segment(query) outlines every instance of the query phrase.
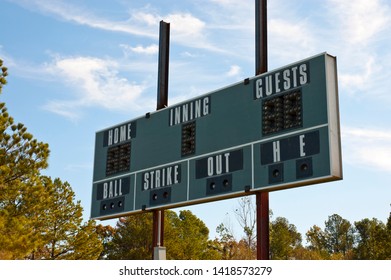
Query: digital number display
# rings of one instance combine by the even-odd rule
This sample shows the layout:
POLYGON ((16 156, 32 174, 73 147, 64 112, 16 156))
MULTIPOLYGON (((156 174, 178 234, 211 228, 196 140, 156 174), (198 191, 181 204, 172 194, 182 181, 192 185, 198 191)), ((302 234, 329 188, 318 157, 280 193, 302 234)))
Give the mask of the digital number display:
POLYGON ((267 135, 273 133, 279 132, 288 129, 300 127, 302 126, 302 98, 300 89, 292 92, 266 99, 262 100, 262 127, 263 125, 262 131, 263 135, 267 135))
POLYGON ((131 170, 130 169, 130 160, 131 142, 130 142, 123 144, 112 147, 109 148, 107 152, 106 169, 106 176, 108 176, 131 170))
POLYGON ((196 129, 196 125, 195 121, 182 125, 182 136, 181 153, 182 157, 194 154, 195 152, 195 139, 196 135, 195 133, 196 129))

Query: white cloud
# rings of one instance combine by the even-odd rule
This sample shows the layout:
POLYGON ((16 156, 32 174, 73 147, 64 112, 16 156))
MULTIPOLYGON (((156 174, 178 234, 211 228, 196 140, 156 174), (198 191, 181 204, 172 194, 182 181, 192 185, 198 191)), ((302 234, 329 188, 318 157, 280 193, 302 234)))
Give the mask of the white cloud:
POLYGON ((381 171, 391 172, 391 131, 387 129, 371 128, 343 127, 342 130, 343 154, 343 160, 354 166, 359 166, 373 169, 381 171))
POLYGON ((179 13, 171 13, 166 16, 162 16, 166 22, 170 23, 170 40, 178 43, 185 46, 195 48, 207 50, 215 52, 226 53, 227 51, 212 44, 209 40, 207 33, 206 23, 198 18, 189 13, 179 13))
POLYGON ((359 90, 363 90, 371 86, 372 78, 375 70, 374 61, 374 57, 369 57, 366 62, 357 67, 363 68, 364 69, 353 68, 354 73, 348 72, 350 73, 341 73, 339 77, 340 86, 350 93, 355 93, 359 90))
POLYGON ((186 51, 184 53, 183 51, 180 55, 183 57, 188 58, 195 58, 199 56, 199 55, 186 51))
MULTIPOLYGON (((366 92, 366 88, 384 87, 389 75, 388 66, 390 59, 384 62, 384 57, 375 53, 366 46, 356 47, 355 43, 375 39, 377 35, 384 31, 390 22, 390 9, 385 1, 378 0, 368 1, 360 0, 356 1, 330 0, 316 10, 321 15, 303 15, 299 7, 305 4, 297 5, 285 0, 277 0, 269 2, 269 59, 270 69, 326 50, 338 56, 338 66, 341 94, 348 92, 353 96, 362 96, 377 94, 390 99, 385 91, 373 90, 366 92), (340 43, 342 37, 345 41, 340 43), (331 25, 328 19, 332 19, 331 25)), ((178 65, 189 62, 189 58, 198 58, 192 60, 192 66, 182 72, 185 77, 190 75, 202 67, 196 64, 199 60, 205 61, 208 56, 203 50, 217 52, 223 56, 218 58, 224 60, 232 65, 230 69, 225 71, 224 78, 236 76, 249 70, 245 63, 253 64, 254 14, 252 1, 244 1, 239 5, 234 0, 214 0, 207 3, 203 1, 193 4, 200 9, 194 9, 194 13, 168 10, 164 15, 150 4, 141 9, 130 9, 124 20, 113 20, 104 15, 98 16, 91 10, 83 9, 77 1, 67 2, 63 0, 13 0, 23 6, 60 19, 94 28, 148 37, 157 40, 159 20, 163 19, 171 23, 171 41, 189 48, 179 49, 180 58, 172 56, 171 69, 178 65), (242 69, 236 65, 244 65, 242 69)), ((83 93, 78 97, 69 97, 73 100, 77 100, 77 104, 86 103, 106 108, 119 108, 126 95, 120 92, 131 91, 136 96, 146 88, 142 82, 132 83, 124 78, 120 71, 134 71, 137 63, 138 73, 143 72, 148 79, 152 79, 151 70, 156 70, 156 61, 153 56, 158 53, 158 45, 149 41, 145 43, 136 38, 131 45, 120 45, 126 57, 133 55, 132 60, 127 59, 128 66, 119 66, 117 62, 101 58, 99 63, 91 57, 77 61, 76 57, 59 59, 49 64, 54 72, 67 79, 72 87, 83 93), (124 97, 110 98, 110 102, 102 102, 109 94, 101 94, 116 85, 120 86, 119 95, 124 97), (80 64, 78 69, 69 70, 66 63, 80 64), (134 59, 141 54, 146 55, 139 59, 134 59)), ((65 115, 71 114, 75 102, 52 101, 45 106, 65 115)), ((138 97, 132 97, 133 103, 138 97)), ((182 73, 175 73, 176 77, 182 73)))
POLYGON ((223 6, 227 6, 235 4, 237 5, 237 1, 235 0, 213 0, 210 2, 214 2, 218 4, 223 6))
POLYGON ((113 21, 96 15, 89 10, 84 9, 79 6, 73 5, 61 0, 15 0, 13 1, 29 9, 37 10, 42 13, 55 16, 57 18, 78 24, 87 26, 98 29, 117 32, 122 32, 134 35, 158 39, 159 23, 161 19, 171 23, 170 28, 171 33, 170 37, 172 41, 190 47, 204 49, 216 52, 224 52, 222 48, 218 48, 209 42, 207 36, 205 35, 206 23, 188 12, 181 12, 171 13, 167 15, 160 15, 154 12, 148 12, 148 8, 145 8, 141 11, 136 9, 132 9, 127 20, 123 21, 113 21))
POLYGON ((228 78, 229 77, 237 76, 240 72, 241 69, 240 66, 236 65, 232 65, 230 68, 230 69, 227 74, 228 78))
POLYGON ((159 46, 155 44, 152 44, 148 46, 136 45, 138 46, 134 47, 124 44, 121 44, 120 46, 124 51, 126 56, 127 55, 130 53, 143 54, 149 55, 153 55, 157 54, 159 50, 159 46))
POLYGON ((276 57, 280 59, 286 60, 287 58, 291 61, 301 59, 304 57, 308 56, 309 53, 313 54, 315 44, 314 37, 309 29, 307 22, 296 21, 292 21, 287 19, 278 18, 274 18, 269 21, 268 27, 270 36, 269 45, 276 47, 269 48, 269 52, 276 57))
POLYGON ((139 22, 149 24, 150 26, 152 21, 159 22, 156 18, 151 15, 138 12, 132 15, 128 21, 111 21, 95 15, 89 10, 68 3, 64 1, 48 0, 15 0, 13 1, 29 9, 40 11, 42 13, 52 15, 58 18, 78 24, 88 26, 94 28, 110 31, 122 32, 140 36, 144 36, 152 38, 158 38, 158 33, 156 28, 145 28, 145 24, 140 28, 139 22))
POLYGON ((141 107, 139 98, 141 93, 145 90, 146 85, 142 84, 133 83, 118 74, 119 64, 114 61, 91 57, 70 57, 68 58, 57 58, 50 64, 46 66, 46 71, 60 80, 75 91, 74 96, 69 100, 53 100, 46 104, 43 108, 58 114, 71 119, 77 119, 80 115, 81 109, 87 107, 96 106, 111 110, 116 110, 123 111, 132 108, 137 110, 141 107))
POLYGON ((133 24, 142 23, 146 24, 148 26, 158 27, 160 19, 159 15, 148 13, 141 11, 135 11, 130 14, 130 20, 133 24))
POLYGON ((387 27, 391 20, 391 9, 383 0, 358 0, 354 1, 346 0, 329 0, 330 4, 331 4, 330 9, 336 16, 340 25, 339 31, 344 35, 340 38, 347 41, 351 44, 366 44, 387 27))
POLYGON ((191 37, 195 39, 201 37, 202 37, 202 33, 205 28, 206 23, 202 21, 189 13, 177 13, 173 14, 170 14, 165 17, 166 21, 170 23, 170 29, 173 33, 173 36, 178 36, 179 40, 187 39, 191 37))

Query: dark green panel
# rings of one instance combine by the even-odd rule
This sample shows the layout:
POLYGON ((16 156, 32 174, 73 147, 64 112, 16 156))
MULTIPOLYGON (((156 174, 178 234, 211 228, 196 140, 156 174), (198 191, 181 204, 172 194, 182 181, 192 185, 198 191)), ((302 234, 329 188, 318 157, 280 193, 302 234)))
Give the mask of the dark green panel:
POLYGON ((169 205, 181 203, 187 200, 187 195, 188 189, 187 187, 188 179, 187 175, 188 165, 186 161, 184 162, 180 162, 173 164, 166 165, 151 169, 146 169, 136 174, 136 195, 137 199, 135 203, 135 209, 138 210, 146 209, 152 207, 168 207, 169 205))
POLYGON ((315 130, 311 130, 296 134, 296 133, 283 138, 278 138, 274 140, 261 143, 254 145, 254 167, 255 189, 276 189, 287 188, 299 184, 304 186, 306 181, 320 181, 325 179, 331 175, 329 149, 329 140, 328 127, 324 126, 315 130))
POLYGON ((93 184, 92 195, 92 202, 91 217, 108 217, 117 216, 121 213, 134 210, 134 175, 124 175, 126 176, 119 177, 98 181, 93 184))
POLYGON ((251 146, 246 146, 231 150, 225 150, 217 153, 209 154, 207 156, 198 158, 190 161, 189 196, 189 200, 215 200, 222 197, 231 197, 237 195, 243 195, 246 189, 251 186, 251 163, 252 159, 251 146))
POLYGON ((335 58, 326 54, 322 54, 243 81, 221 89, 103 130, 96 134, 91 218, 108 218, 145 210, 173 207, 239 196, 264 189, 275 190, 333 180, 342 178, 340 151, 336 63, 335 58), (102 199, 97 197, 99 186, 127 177, 130 177, 130 186, 120 194, 102 199))

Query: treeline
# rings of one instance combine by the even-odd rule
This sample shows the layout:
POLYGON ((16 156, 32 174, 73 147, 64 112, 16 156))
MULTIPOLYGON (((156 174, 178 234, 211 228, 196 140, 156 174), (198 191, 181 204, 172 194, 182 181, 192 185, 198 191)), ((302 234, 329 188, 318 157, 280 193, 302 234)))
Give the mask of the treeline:
MULTIPOLYGON (((312 226, 305 234, 304 241, 302 234, 298 232, 296 226, 283 217, 278 217, 270 221, 270 259, 279 260, 382 260, 391 259, 391 214, 390 212, 386 224, 375 218, 370 219, 366 218, 352 223, 337 214, 330 215, 324 223, 323 228, 316 225, 312 226)), ((223 241, 222 245, 226 248, 225 251, 224 259, 255 259, 256 255, 256 236, 254 232, 255 222, 253 222, 254 227, 249 227, 247 223, 243 228, 244 237, 238 242, 223 223, 219 226, 220 237, 219 242, 223 241)), ((251 203, 247 198, 243 198, 247 203, 251 203)))
MULTIPOLYGON (((297 230, 296 226, 283 217, 279 217, 273 218, 273 214, 270 210, 270 222, 269 229, 270 247, 269 249, 270 259, 277 260, 387 260, 391 259, 391 214, 390 212, 386 224, 375 218, 370 219, 366 218, 352 223, 337 214, 330 215, 322 227, 315 225, 308 229, 304 237, 297 230)), ((256 215, 255 204, 249 195, 238 200, 238 206, 235 212, 236 218, 241 227, 243 236, 242 238, 236 239, 231 228, 230 224, 220 224, 217 229, 218 237, 214 241, 214 245, 219 253, 219 259, 256 259, 256 215)))
MULTIPOLYGON (((337 214, 332 214, 325 222, 323 228, 315 225, 309 229, 305 235, 307 245, 303 245, 302 235, 297 231, 296 227, 283 217, 277 217, 270 222, 270 259, 279 260, 380 260, 391 259, 391 214, 386 224, 374 218, 351 223, 337 214)), ((209 230, 202 221, 189 211, 184 210, 177 213, 166 209, 165 214, 164 245, 167 249, 167 259, 184 260, 196 259, 209 260, 235 260, 256 259, 256 237, 253 226, 242 228, 244 237, 237 241, 230 230, 228 225, 221 224, 217 229, 218 236, 213 240, 208 239, 209 230)), ((119 219, 115 227, 101 227, 98 232, 106 237, 103 243, 104 247, 99 259, 151 259, 152 253, 152 213, 144 213, 119 219)))
MULTIPOLYGON (((121 218, 114 227, 98 225, 93 221, 83 222, 81 202, 75 200, 75 195, 70 185, 58 178, 53 179, 40 173, 47 168, 50 151, 48 144, 40 142, 29 133, 24 125, 16 122, 9 114, 4 102, 0 104, 0 259, 152 259, 152 215, 147 213, 121 218)), ((323 228, 315 225, 308 230, 305 236, 306 245, 303 245, 303 238, 294 225, 281 216, 270 220, 270 251, 271 259, 391 259, 391 215, 386 224, 374 218, 351 223, 335 213, 326 220, 323 228)), ((249 197, 239 200, 236 216, 243 230, 243 238, 237 240, 232 233, 229 225, 222 224, 216 229, 218 237, 213 240, 209 239, 209 230, 203 222, 189 211, 183 210, 178 213, 169 210, 165 211, 164 245, 167 249, 167 259, 187 260, 192 259, 256 259, 256 239, 254 207, 249 197)), ((0 59, 0 95, 6 82, 7 70, 0 59)))

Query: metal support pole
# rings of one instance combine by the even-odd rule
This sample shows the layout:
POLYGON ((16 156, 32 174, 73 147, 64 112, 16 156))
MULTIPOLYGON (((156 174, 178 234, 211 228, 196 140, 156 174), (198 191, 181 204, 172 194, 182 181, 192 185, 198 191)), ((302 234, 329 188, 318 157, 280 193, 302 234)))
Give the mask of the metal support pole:
POLYGON ((157 100, 157 109, 155 110, 160 110, 168 105, 168 88, 169 66, 169 51, 170 29, 170 24, 160 20, 159 44, 158 72, 158 77, 157 100))
POLYGON ((255 56, 256 60, 255 67, 256 65, 255 75, 259 75, 268 71, 268 58, 267 35, 267 0, 255 0, 255 56))
POLYGON ((256 194, 257 218, 257 260, 269 260, 269 192, 261 192, 256 194))
MULTIPOLYGON (((170 24, 160 20, 159 41, 159 47, 158 70, 157 102, 157 109, 155 110, 160 110, 168 105, 168 91, 169 57, 170 24)), ((153 212, 153 259, 158 260, 166 260, 166 253, 164 245, 164 210, 157 210, 153 212)))
MULTIPOLYGON (((255 65, 256 67, 255 74, 258 75, 268 71, 267 25, 267 0, 255 0, 255 55, 256 61, 255 65)), ((269 192, 260 192, 256 194, 257 216, 257 260, 269 260, 269 192)))

